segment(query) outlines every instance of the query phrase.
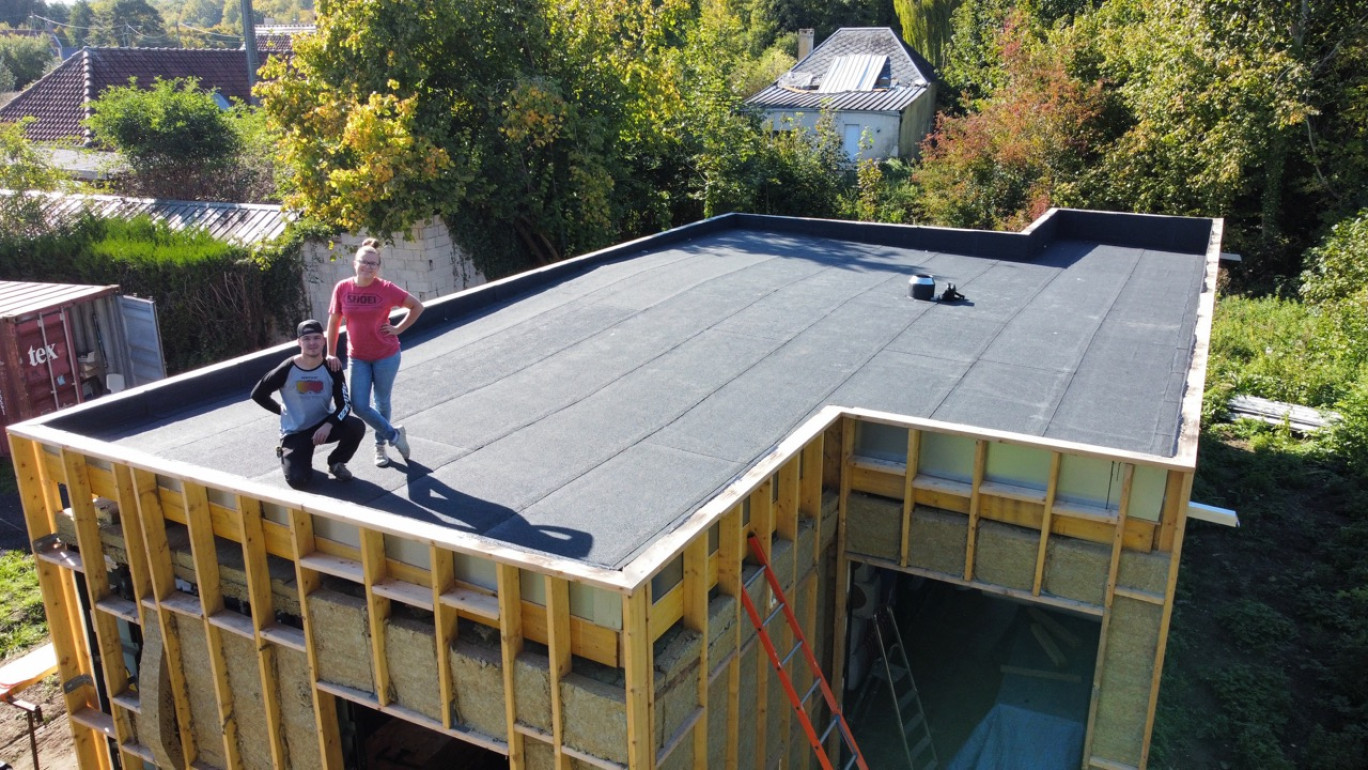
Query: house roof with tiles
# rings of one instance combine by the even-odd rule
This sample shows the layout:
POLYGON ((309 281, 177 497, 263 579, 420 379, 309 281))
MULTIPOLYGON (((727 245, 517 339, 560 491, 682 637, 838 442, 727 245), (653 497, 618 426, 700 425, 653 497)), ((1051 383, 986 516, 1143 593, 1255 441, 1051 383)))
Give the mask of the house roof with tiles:
POLYGON ((768 87, 747 99, 747 104, 770 109, 820 109, 825 106, 835 110, 900 111, 929 91, 935 76, 932 65, 903 41, 889 27, 873 28, 840 28, 768 87))
POLYGON ((127 85, 133 78, 141 86, 150 88, 156 79, 198 78, 201 89, 215 91, 230 100, 249 101, 251 94, 247 75, 245 50, 236 49, 115 48, 85 47, 0 108, 0 122, 15 122, 25 117, 35 118, 25 129, 30 140, 52 142, 73 141, 86 146, 93 144, 90 132, 82 124, 82 120, 91 114, 91 103, 110 87, 127 85))

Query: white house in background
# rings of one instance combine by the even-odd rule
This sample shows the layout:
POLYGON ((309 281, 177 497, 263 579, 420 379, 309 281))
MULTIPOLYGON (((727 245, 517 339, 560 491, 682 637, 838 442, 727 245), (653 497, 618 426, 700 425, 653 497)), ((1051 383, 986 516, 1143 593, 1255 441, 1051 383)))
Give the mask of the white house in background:
POLYGON ((931 129, 935 111, 936 79, 932 65, 886 27, 872 28, 841 28, 812 51, 812 30, 800 30, 799 61, 772 84, 747 99, 747 104, 761 109, 774 129, 814 127, 824 107, 833 111, 848 158, 914 157, 923 138, 931 129), (866 134, 872 145, 862 151, 859 143, 866 134))

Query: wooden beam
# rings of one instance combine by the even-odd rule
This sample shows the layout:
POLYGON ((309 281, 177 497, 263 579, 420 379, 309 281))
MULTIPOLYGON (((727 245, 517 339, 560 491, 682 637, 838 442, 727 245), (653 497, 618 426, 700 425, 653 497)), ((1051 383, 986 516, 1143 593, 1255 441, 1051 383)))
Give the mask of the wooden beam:
POLYGON ((914 480, 917 474, 920 462, 921 431, 908 428, 907 433, 906 458, 903 473, 903 491, 902 495, 903 505, 900 531, 899 562, 903 567, 910 563, 910 538, 911 522, 915 507, 914 480))
MULTIPOLYGON (((457 639, 458 627, 458 610, 442 601, 442 595, 455 587, 454 558, 450 552, 433 545, 429 548, 429 562, 431 568, 439 689, 442 704, 455 703, 455 684, 448 652, 457 639)), ((441 720, 444 728, 452 728, 452 709, 443 707, 441 720)))
POLYGON ((1105 670, 1105 659, 1109 638, 1110 624, 1121 555, 1123 549, 1125 524, 1129 507, 1136 465, 1124 462, 1122 484, 1116 525, 1104 597, 1104 612, 1100 630, 1091 699, 1085 735, 1084 756, 1091 756, 1102 681, 1105 670))
POLYGON ((986 467, 988 441, 980 439, 976 441, 970 499, 967 540, 964 573, 964 580, 973 581, 978 529, 982 499, 982 489, 986 467))
POLYGON ((375 591, 375 586, 385 580, 388 576, 384 536, 381 532, 363 528, 360 532, 360 552, 371 639, 372 665, 374 673, 375 694, 380 707, 390 706, 390 678, 387 654, 387 641, 386 628, 391 609, 391 601, 375 591))
POLYGON ((148 471, 134 470, 134 482, 137 490, 151 592, 162 640, 184 760, 190 766, 198 756, 198 747, 194 732, 188 688, 184 675, 179 634, 175 630, 177 621, 167 603, 181 593, 176 589, 172 553, 167 536, 167 517, 158 493, 159 483, 156 475, 148 471))
MULTIPOLYGON (((706 713, 710 702, 710 680, 711 664, 709 656, 709 568, 708 537, 706 532, 689 544, 684 553, 684 612, 682 620, 685 627, 697 633, 700 637, 697 694, 696 705, 706 713)), ((708 719, 698 719, 692 730, 692 743, 695 766, 701 766, 708 755, 708 719)))
POLYGON ((236 502, 242 520, 244 569, 257 653, 258 678, 261 684, 262 702, 267 725, 267 734, 265 738, 268 742, 273 765, 281 768, 288 764, 281 711, 274 647, 263 635, 264 631, 276 622, 261 506, 259 500, 243 495, 237 495, 236 502))
MULTIPOLYGON (((831 673, 829 684, 833 693, 844 693, 844 665, 846 654, 848 626, 847 607, 850 579, 850 564, 846 547, 852 459, 854 455, 855 420, 847 418, 842 421, 837 526, 833 613, 833 635, 831 673)), ((841 742, 841 736, 835 731, 828 737, 825 747, 828 756, 833 756, 841 742)))
POLYGON ((564 752, 564 706, 561 695, 561 683, 563 678, 571 673, 572 664, 570 629, 570 611, 569 582, 559 578, 544 575, 543 580, 546 599, 546 611, 548 630, 548 658, 552 736, 555 770, 571 770, 572 757, 564 752))
MULTIPOLYGON (((500 630, 502 673, 504 689, 509 761, 510 770, 524 770, 527 766, 524 735, 518 728, 515 667, 517 659, 523 649, 524 641, 522 627, 520 570, 516 566, 500 563, 497 567, 497 590, 500 608, 500 630)), ((645 614, 643 610, 641 621, 645 623, 645 614)), ((627 704, 630 709, 630 693, 627 704)))
POLYGON ((627 738, 628 767, 635 768, 652 768, 655 753, 653 736, 654 690, 652 673, 653 646, 650 641, 646 625, 650 600, 648 583, 644 588, 622 599, 623 630, 623 666, 626 684, 627 738))
POLYGON ((312 685, 310 689, 313 702, 319 752, 325 770, 342 770, 344 766, 335 695, 320 688, 316 635, 308 605, 308 596, 321 586, 321 573, 304 567, 304 557, 314 552, 315 536, 312 516, 300 508, 289 508, 288 513, 291 542, 290 558, 295 567, 299 612, 305 640, 305 649, 312 685))
POLYGON ((1054 451, 1051 455, 1051 463, 1047 483, 1047 487, 1042 516, 1042 522, 1040 530, 1040 537, 1033 581, 1032 594, 1036 596, 1040 595, 1042 589, 1044 572, 1048 554, 1048 544, 1055 498, 1057 493, 1059 475, 1062 464, 1062 455, 1054 451))
POLYGON ((1194 473, 1183 473, 1176 478, 1170 473, 1168 491, 1178 502, 1173 527, 1173 533, 1169 546, 1171 555, 1162 608, 1157 648, 1155 653, 1144 735, 1146 736, 1139 764, 1143 768, 1147 765, 1150 743, 1148 739, 1152 734, 1156 712, 1168 637, 1170 630, 1181 560, 1181 553, 1185 535, 1185 518, 1194 479, 1194 473))

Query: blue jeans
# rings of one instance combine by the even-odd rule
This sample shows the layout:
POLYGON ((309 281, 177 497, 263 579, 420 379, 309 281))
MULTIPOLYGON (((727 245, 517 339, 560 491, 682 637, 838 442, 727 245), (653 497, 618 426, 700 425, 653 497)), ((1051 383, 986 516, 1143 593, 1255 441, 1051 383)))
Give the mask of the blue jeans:
POLYGON ((354 358, 349 361, 350 379, 352 394, 352 405, 356 415, 373 429, 377 446, 393 439, 397 433, 389 421, 391 413, 391 394, 400 364, 401 353, 397 352, 391 356, 375 361, 364 361, 354 358))

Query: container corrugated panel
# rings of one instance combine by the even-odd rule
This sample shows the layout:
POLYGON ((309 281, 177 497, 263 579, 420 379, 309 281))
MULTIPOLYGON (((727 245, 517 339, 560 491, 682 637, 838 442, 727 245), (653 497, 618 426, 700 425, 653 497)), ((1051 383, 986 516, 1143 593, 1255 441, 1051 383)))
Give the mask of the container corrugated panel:
MULTIPOLYGON (((197 227, 205 229, 217 239, 238 245, 249 246, 272 241, 282 233, 293 216, 277 205, 182 201, 99 195, 65 195, 54 193, 26 193, 49 198, 44 210, 49 221, 56 222, 73 219, 85 211, 106 218, 130 218, 144 213, 154 220, 165 222, 174 229, 197 227)), ((14 194, 1 190, 0 194, 14 194)))
MULTIPOLYGON (((69 309, 118 293, 118 286, 98 286, 0 281, 0 426, 49 413, 83 401, 80 369, 69 317, 69 309)), ((0 454, 8 455, 8 441, 0 444, 0 454)))

